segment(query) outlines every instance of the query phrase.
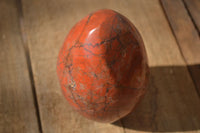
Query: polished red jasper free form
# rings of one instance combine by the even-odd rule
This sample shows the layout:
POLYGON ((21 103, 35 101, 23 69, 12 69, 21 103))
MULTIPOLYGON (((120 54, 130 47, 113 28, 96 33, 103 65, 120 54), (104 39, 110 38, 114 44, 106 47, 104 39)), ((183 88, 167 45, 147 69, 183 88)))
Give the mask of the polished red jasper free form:
POLYGON ((115 11, 104 9, 105 10, 100 10, 90 14, 77 23, 70 31, 60 51, 57 64, 57 72, 62 90, 65 97, 71 106, 82 115, 90 119, 101 122, 113 122, 121 118, 131 112, 135 106, 144 94, 145 93, 148 80, 149 71, 146 54, 143 42, 139 33, 132 23, 125 17, 115 11))

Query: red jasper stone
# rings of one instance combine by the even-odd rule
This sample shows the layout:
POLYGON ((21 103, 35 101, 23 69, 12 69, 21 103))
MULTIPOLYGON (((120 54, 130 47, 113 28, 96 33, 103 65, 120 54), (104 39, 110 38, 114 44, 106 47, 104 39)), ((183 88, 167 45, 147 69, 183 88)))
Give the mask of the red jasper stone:
POLYGON ((63 93, 70 105, 77 111, 84 116, 90 119, 101 122, 112 122, 117 120, 130 113, 135 106, 144 94, 145 93, 149 75, 149 71, 145 49, 142 39, 139 33, 132 23, 126 18, 120 14, 114 11, 105 9, 107 10, 100 10, 90 14, 77 23, 70 31, 58 56, 57 68, 57 72, 63 93))

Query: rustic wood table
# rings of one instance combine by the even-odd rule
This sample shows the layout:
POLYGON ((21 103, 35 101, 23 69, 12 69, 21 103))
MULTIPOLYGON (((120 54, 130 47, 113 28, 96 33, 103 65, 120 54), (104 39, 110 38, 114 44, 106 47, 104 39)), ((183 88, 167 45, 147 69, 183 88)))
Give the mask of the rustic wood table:
POLYGON ((121 133, 144 132, 200 132, 200 37, 200 0, 100 0, 0 0, 0 133, 36 133, 40 132, 47 133, 121 133), (134 112, 122 119, 112 124, 108 124, 98 123, 84 118, 77 113, 73 111, 65 99, 61 92, 56 73, 56 62, 58 53, 70 28, 78 21, 89 13, 104 8, 114 9, 124 15, 132 21, 138 29, 142 36, 145 44, 148 56, 151 74, 150 79, 150 86, 147 93, 144 98, 138 105, 134 112))

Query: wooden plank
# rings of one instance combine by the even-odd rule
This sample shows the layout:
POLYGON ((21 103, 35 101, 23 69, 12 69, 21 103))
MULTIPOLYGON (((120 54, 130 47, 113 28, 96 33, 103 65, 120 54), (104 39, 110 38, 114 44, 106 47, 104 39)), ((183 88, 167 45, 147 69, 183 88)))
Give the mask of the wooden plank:
POLYGON ((39 105, 42 127, 44 133, 73 133, 71 132, 78 133, 108 133, 112 132, 119 133, 123 133, 123 127, 117 127, 113 125, 109 124, 104 124, 91 121, 84 118, 77 113, 73 111, 67 102, 62 95, 56 72, 56 68, 57 56, 65 37, 72 26, 81 18, 88 14, 90 11, 96 8, 91 9, 92 5, 89 3, 92 1, 81 2, 85 6, 90 9, 84 8, 79 4, 74 1, 64 0, 49 0, 48 2, 39 0, 32 0, 28 1, 24 0, 23 2, 25 21, 25 30, 28 34, 31 57, 32 62, 34 79, 37 91, 37 94, 39 105))
POLYGON ((135 0, 120 1, 112 0, 103 0, 99 1, 95 0, 78 0, 74 1, 64 0, 49 0, 48 2, 37 0, 31 0, 29 1, 23 0, 23 7, 25 15, 25 29, 29 36, 29 46, 30 50, 34 76, 41 115, 41 121, 44 132, 79 132, 83 133, 88 132, 123 132, 122 125, 126 126, 125 132, 128 133, 139 131, 188 131, 200 129, 200 115, 198 110, 200 110, 200 102, 193 83, 187 70, 185 64, 170 28, 158 0, 143 0, 139 1, 135 0), (56 73, 56 59, 60 48, 66 35, 70 29, 76 22, 89 13, 102 8, 108 8, 113 9, 127 16, 136 26, 142 35, 147 51, 151 68, 151 78, 149 91, 142 102, 138 106, 135 111, 128 116, 122 119, 122 124, 119 121, 113 125, 109 124, 102 124, 90 121, 82 117, 78 114, 72 111, 68 104, 62 95, 61 92, 56 73), (118 127, 114 125, 120 125, 118 127))
POLYGON ((11 0, 0 0, 0 7, 1 10, 0 15, 0 133, 35 133, 39 132, 36 113, 30 79, 26 60, 25 53, 22 42, 21 37, 18 14, 17 5, 15 1, 11 0))
POLYGON ((188 8, 189 11, 192 17, 192 19, 193 19, 199 33, 200 33, 200 0, 184 0, 185 3, 187 8, 188 8))
POLYGON ((183 56, 188 65, 188 68, 194 81, 198 92, 200 97, 200 39, 198 35, 198 32, 193 24, 191 19, 186 10, 182 1, 181 0, 177 0, 175 1, 169 0, 167 1, 163 0, 162 3, 165 10, 166 14, 174 33, 183 56), (178 9, 178 13, 177 11, 178 9))
POLYGON ((188 15, 183 3, 181 0, 174 0, 176 1, 170 0, 162 0, 162 3, 166 13, 168 19, 173 30, 175 36, 181 49, 183 55, 187 63, 188 64, 192 65, 193 64, 199 64, 200 62, 200 40, 197 32, 189 16, 188 15))
POLYGON ((136 110, 122 120, 122 121, 126 128, 126 133, 131 133, 137 131, 178 132, 186 132, 195 131, 199 132, 200 126, 200 101, 195 89, 195 87, 191 79, 185 63, 182 57, 175 39, 173 35, 160 5, 159 1, 154 0, 152 1, 147 1, 138 1, 129 5, 135 5, 134 8, 132 7, 129 13, 131 14, 131 19, 137 26, 143 37, 149 58, 150 70, 151 75, 150 80, 149 90, 143 100, 138 106, 136 110))
POLYGON ((161 67, 151 67, 150 85, 149 90, 143 100, 138 106, 135 111, 130 114, 121 120, 124 124, 126 129, 126 133, 131 133, 137 131, 165 132, 187 132, 194 131, 199 132, 200 127, 199 100, 197 95, 195 92, 193 84, 189 76, 185 67, 181 66, 165 66, 161 67))

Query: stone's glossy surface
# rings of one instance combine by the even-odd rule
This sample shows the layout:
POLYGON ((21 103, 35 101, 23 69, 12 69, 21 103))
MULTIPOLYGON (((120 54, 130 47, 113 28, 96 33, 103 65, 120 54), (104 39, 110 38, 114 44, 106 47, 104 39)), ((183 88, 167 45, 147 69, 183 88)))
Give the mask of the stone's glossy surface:
POLYGON ((146 54, 143 42, 138 32, 128 19, 116 12, 111 10, 100 10, 87 16, 77 23, 71 30, 67 37, 63 46, 60 51, 57 64, 57 71, 62 90, 65 97, 73 108, 87 118, 101 122, 112 122, 117 120, 131 112, 145 92, 148 80, 149 71, 146 54))

